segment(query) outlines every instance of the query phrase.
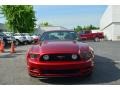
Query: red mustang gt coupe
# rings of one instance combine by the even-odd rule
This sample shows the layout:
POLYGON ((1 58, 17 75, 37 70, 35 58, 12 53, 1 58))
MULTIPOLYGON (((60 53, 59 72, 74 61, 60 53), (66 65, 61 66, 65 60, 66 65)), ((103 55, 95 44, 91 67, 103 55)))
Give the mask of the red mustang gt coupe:
POLYGON ((40 38, 40 43, 36 45, 33 45, 28 51, 26 56, 27 60, 27 62, 28 72, 30 76, 39 77, 75 77, 89 75, 91 74, 94 66, 94 52, 92 48, 85 43, 79 42, 77 42, 77 34, 73 31, 64 30, 61 30, 57 31, 50 31, 44 32, 40 38))

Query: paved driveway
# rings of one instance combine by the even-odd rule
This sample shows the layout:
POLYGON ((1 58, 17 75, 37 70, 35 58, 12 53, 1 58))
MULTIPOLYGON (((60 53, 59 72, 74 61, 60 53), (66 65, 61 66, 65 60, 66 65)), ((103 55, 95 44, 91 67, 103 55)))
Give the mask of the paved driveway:
POLYGON ((75 78, 48 78, 50 79, 44 78, 33 78, 29 76, 28 77, 27 71, 25 57, 26 50, 31 46, 29 45, 25 46, 21 46, 17 47, 17 53, 13 54, 11 54, 9 53, 9 49, 6 50, 4 54, 1 54, 0 52, 0 84, 13 84, 11 85, 18 84, 31 84, 29 85, 36 84, 40 85, 51 84, 64 84, 62 85, 71 84, 78 84, 76 85, 83 84, 120 84, 120 42, 102 41, 104 42, 88 42, 88 44, 94 48, 95 52, 95 67, 93 75, 90 77, 85 78, 81 79, 75 78))

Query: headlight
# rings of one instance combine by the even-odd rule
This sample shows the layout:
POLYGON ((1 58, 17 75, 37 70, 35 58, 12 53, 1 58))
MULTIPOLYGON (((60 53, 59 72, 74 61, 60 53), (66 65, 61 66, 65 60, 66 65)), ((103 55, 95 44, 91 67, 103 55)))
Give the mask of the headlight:
POLYGON ((30 54, 30 58, 33 59, 35 59, 39 57, 39 55, 37 54, 30 54))
POLYGON ((75 60, 79 57, 75 54, 72 54, 72 59, 75 60))
POLYGON ((44 55, 43 58, 45 60, 49 60, 49 55, 44 55))
POLYGON ((93 57, 92 53, 90 52, 81 52, 80 55, 81 58, 87 60, 93 57))

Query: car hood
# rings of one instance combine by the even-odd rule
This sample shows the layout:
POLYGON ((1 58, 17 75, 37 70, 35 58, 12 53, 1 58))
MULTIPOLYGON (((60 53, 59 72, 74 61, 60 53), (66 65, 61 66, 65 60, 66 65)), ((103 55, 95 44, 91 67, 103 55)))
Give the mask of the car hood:
POLYGON ((73 41, 44 41, 44 43, 43 41, 41 45, 37 45, 31 46, 33 47, 29 50, 32 52, 37 53, 45 53, 43 54, 48 53, 77 53, 81 50, 84 50, 82 51, 87 50, 88 50, 88 48, 89 46, 85 43, 73 41))

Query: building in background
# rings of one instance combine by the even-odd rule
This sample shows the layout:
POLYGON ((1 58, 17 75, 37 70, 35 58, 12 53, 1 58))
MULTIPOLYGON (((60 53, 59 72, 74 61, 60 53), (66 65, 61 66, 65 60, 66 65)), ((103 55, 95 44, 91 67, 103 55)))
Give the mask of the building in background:
POLYGON ((44 32, 46 31, 57 30, 68 30, 68 29, 61 26, 40 26, 35 30, 35 34, 39 34, 37 35, 41 34, 40 35, 44 32))
POLYGON ((103 32, 99 29, 94 29, 96 30, 91 30, 92 33, 96 33, 103 32))
POLYGON ((100 31, 101 29, 104 33, 104 34, 108 40, 117 41, 115 40, 120 40, 120 5, 110 5, 112 6, 108 6, 108 7, 104 13, 101 19, 100 24, 100 31))

